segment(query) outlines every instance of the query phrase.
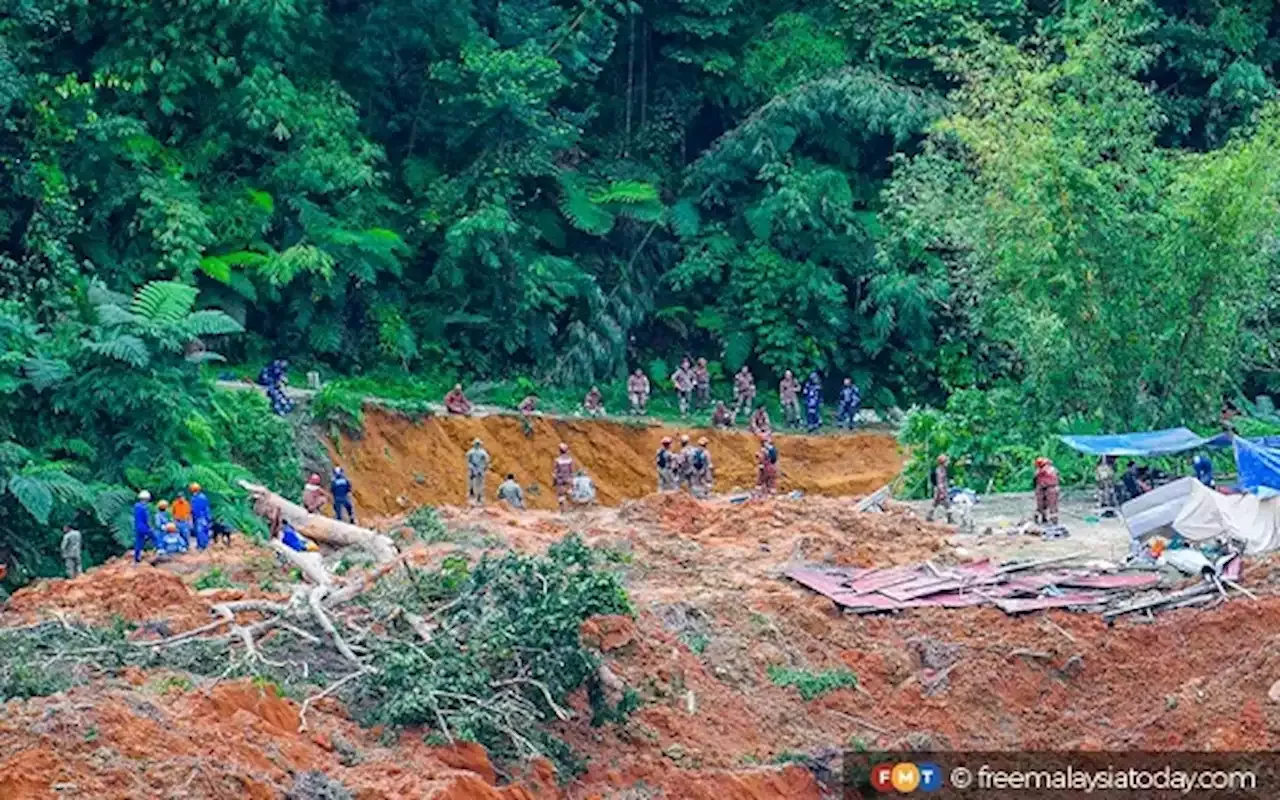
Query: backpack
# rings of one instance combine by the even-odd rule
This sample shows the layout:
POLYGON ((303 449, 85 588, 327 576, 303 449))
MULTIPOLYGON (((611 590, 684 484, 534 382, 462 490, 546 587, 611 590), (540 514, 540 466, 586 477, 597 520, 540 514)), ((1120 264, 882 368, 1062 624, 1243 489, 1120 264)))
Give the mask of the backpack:
POLYGON ((706 453, 701 449, 697 449, 692 456, 692 463, 696 471, 702 472, 706 465, 706 453))
POLYGON ((778 452, 776 446, 771 444, 767 446, 767 456, 771 464, 776 464, 778 460, 778 452))
POLYGON ((665 470, 668 466, 670 461, 670 454, 668 450, 664 449, 657 454, 656 462, 658 467, 665 470))

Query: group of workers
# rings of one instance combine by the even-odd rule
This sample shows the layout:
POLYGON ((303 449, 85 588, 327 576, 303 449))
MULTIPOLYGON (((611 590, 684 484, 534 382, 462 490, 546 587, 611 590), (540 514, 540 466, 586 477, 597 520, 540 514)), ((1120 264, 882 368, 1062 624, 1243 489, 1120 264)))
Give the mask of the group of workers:
MULTIPOLYGON (((578 466, 570 453, 567 443, 559 443, 557 455, 552 464, 552 483, 560 510, 564 511, 571 501, 576 507, 594 504, 596 497, 595 485, 586 471, 578 466)), ((482 506, 485 501, 485 482, 492 460, 482 441, 478 437, 467 452, 465 459, 468 477, 468 501, 471 505, 482 506)), ((525 497, 523 489, 516 479, 514 473, 507 473, 497 492, 497 499, 516 509, 525 509, 525 497)))
POLYGON ((352 483, 341 466, 336 466, 329 484, 329 495, 325 495, 320 475, 316 473, 311 474, 304 485, 302 496, 304 508, 310 513, 320 513, 326 503, 332 502, 335 519, 341 521, 345 520, 353 524, 356 522, 352 497, 353 491, 352 483))
MULTIPOLYGON (((226 536, 229 543, 229 530, 213 519, 210 501, 199 484, 194 482, 189 485, 190 500, 180 491, 171 503, 161 498, 152 509, 150 491, 140 490, 133 508, 134 550, 134 562, 140 562, 143 550, 152 543, 158 552, 169 554, 185 552, 191 548, 193 536, 195 546, 202 551, 209 546, 211 537, 226 536)), ((68 558, 64 538, 63 560, 68 558)))
MULTIPOLYGON (((1059 526, 1060 485, 1061 481, 1059 471, 1050 459, 1044 456, 1035 458, 1034 467, 1033 486, 1035 501, 1034 521, 1038 524, 1049 526, 1059 526)), ((952 494, 949 477, 950 458, 945 453, 937 457, 935 467, 930 471, 929 481, 933 491, 932 505, 925 519, 931 522, 940 510, 944 513, 948 523, 952 523, 952 494)))
MULTIPOLYGON (((743 414, 748 414, 748 428, 754 433, 771 433, 772 426, 764 403, 757 404, 757 386, 751 370, 744 365, 733 377, 733 408, 718 400, 712 406, 710 373, 705 357, 694 361, 687 356, 669 379, 676 391, 681 416, 686 418, 691 410, 712 409, 711 426, 719 428, 732 428, 743 414)), ((788 369, 779 384, 778 393, 786 425, 795 429, 803 425, 811 433, 821 429, 823 396, 822 381, 816 369, 802 385, 788 369)), ((854 428, 861 405, 860 390, 851 378, 845 378, 839 394, 836 419, 837 426, 848 429, 854 428)), ((632 414, 646 415, 652 383, 642 369, 637 368, 628 376, 626 389, 632 414)), ((444 397, 445 410, 450 414, 470 415, 475 407, 458 383, 444 397)), ((588 416, 597 417, 607 414, 599 386, 592 386, 583 399, 582 412, 588 416)), ((516 407, 527 420, 538 408, 537 394, 530 394, 516 407)))
POLYGON ((291 412, 294 407, 293 401, 286 396, 285 387, 288 383, 287 371, 288 367, 288 361, 284 359, 276 359, 271 362, 260 371, 257 383, 265 388, 268 399, 274 412, 282 416, 291 412))

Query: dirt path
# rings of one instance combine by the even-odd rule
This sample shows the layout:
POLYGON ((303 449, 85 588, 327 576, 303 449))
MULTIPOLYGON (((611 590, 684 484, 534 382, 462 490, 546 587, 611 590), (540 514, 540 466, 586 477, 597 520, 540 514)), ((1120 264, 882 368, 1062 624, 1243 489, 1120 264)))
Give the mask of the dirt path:
MULTIPOLYGON (((465 453, 475 438, 481 438, 494 460, 486 490, 491 496, 504 475, 511 472, 526 489, 531 508, 555 508, 549 473, 560 442, 569 443, 573 455, 595 480, 601 504, 612 505, 653 492, 656 482, 653 459, 663 437, 688 433, 694 439, 706 435, 715 468, 717 493, 755 486, 757 439, 744 431, 724 431, 639 422, 535 416, 531 435, 525 436, 520 419, 504 416, 476 417, 433 417, 414 424, 394 414, 372 409, 366 411, 365 430, 360 439, 344 438, 331 447, 334 463, 344 465, 354 484, 358 509, 374 514, 394 514, 424 504, 463 505, 466 501, 465 453)), ((781 490, 835 496, 868 493, 896 478, 904 461, 895 439, 884 433, 862 433, 850 435, 777 437, 782 475, 781 490)))

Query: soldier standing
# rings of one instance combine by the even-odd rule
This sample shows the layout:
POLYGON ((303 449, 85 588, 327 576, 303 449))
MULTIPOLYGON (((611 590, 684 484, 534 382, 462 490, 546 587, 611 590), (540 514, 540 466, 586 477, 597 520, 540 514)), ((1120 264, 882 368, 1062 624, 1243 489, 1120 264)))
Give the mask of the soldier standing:
POLYGON ((804 388, 807 429, 809 433, 815 433, 821 426, 821 416, 822 390, 821 381, 816 370, 810 374, 804 388))
POLYGON ((483 448, 481 440, 478 438, 473 441, 473 445, 467 454, 468 478, 468 499, 471 505, 482 506, 484 503, 484 487, 486 474, 490 464, 490 454, 483 448))
POLYGON ((697 447, 692 450, 689 460, 691 469, 691 491, 694 497, 704 499, 710 496, 714 480, 713 465, 708 449, 708 440, 705 436, 698 440, 697 447))
POLYGON ((671 451, 672 438, 665 437, 661 440, 661 445, 655 456, 655 464, 658 476, 658 492, 672 492, 676 487, 675 471, 676 463, 676 454, 671 451))
POLYGON ((1106 510, 1115 508, 1118 504, 1117 499, 1117 489, 1115 481, 1115 456, 1105 456, 1099 459, 1095 474, 1097 486, 1099 508, 1106 510))
POLYGON ((936 512, 940 507, 944 510, 947 522, 951 523, 951 514, 949 488, 949 479, 947 466, 949 461, 948 455, 942 454, 937 457, 937 465, 932 471, 930 477, 933 490, 933 503, 927 516, 927 521, 932 521, 936 512))
POLYGON ((704 409, 710 405, 710 375, 706 358, 699 358, 694 370, 694 375, 696 394, 696 405, 699 410, 704 409))
POLYGON ((1035 460, 1036 468, 1034 482, 1036 501, 1036 521, 1042 524, 1059 525, 1059 507, 1060 477, 1057 469, 1048 458, 1040 457, 1035 460))
POLYGON ((761 435, 761 446, 757 454, 758 476, 757 493, 762 496, 770 496, 776 491, 778 471, 777 463, 778 459, 778 452, 768 435, 761 435))
POLYGON ((81 532, 68 524, 63 527, 64 532, 61 542, 61 553, 68 579, 74 579, 82 573, 82 537, 81 532))
POLYGON ((643 415, 646 411, 650 390, 650 381, 641 369, 637 368, 632 375, 628 377, 627 386, 629 400, 632 413, 643 415))
POLYGON ((575 470, 574 460, 569 453, 569 446, 565 443, 559 443, 559 456, 554 460, 552 477, 558 505, 560 512, 564 511, 567 498, 571 491, 575 470))
POLYGON ((735 416, 744 412, 750 412, 755 398, 756 390, 753 375, 745 364, 734 377, 735 416))
POLYGON ((680 413, 682 417, 687 416, 691 397, 695 382, 693 371, 689 359, 685 358, 678 369, 671 376, 671 380, 678 394, 680 413))
POLYGON ((779 396, 784 416, 785 424, 793 428, 799 425, 801 413, 799 401, 800 385, 794 376, 791 370, 786 370, 782 379, 779 384, 779 396))
POLYGON ((690 437, 684 433, 681 437, 681 449, 676 456, 676 469, 677 489, 692 489, 692 466, 691 462, 692 448, 690 444, 690 437))
POLYGON ((852 382, 851 378, 845 377, 840 393, 837 420, 837 425, 849 429, 853 428, 856 415, 860 406, 861 399, 858 387, 852 382))
POLYGON ((771 434, 771 420, 765 407, 762 403, 751 416, 749 426, 750 431, 757 434, 771 434))

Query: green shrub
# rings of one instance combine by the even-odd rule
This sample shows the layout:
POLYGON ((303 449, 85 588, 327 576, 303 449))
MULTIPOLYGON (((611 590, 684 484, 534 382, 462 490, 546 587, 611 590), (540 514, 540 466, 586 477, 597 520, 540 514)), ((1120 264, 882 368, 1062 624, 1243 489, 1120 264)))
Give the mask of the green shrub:
POLYGON ((834 690, 857 686, 857 676, 848 669, 829 670, 815 673, 807 670, 786 668, 778 666, 770 666, 767 671, 770 681, 779 687, 796 687, 803 700, 808 701, 834 690))
POLYGON ((205 572, 193 583, 193 587, 197 590, 229 588, 235 587, 230 579, 219 566, 214 566, 205 572))
POLYGON ((364 395, 339 381, 325 385, 313 398, 310 408, 312 415, 317 422, 328 427, 332 432, 343 431, 352 435, 358 435, 363 431, 364 415, 363 409, 364 395))

